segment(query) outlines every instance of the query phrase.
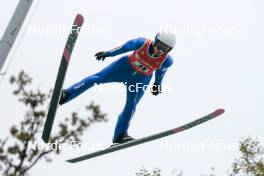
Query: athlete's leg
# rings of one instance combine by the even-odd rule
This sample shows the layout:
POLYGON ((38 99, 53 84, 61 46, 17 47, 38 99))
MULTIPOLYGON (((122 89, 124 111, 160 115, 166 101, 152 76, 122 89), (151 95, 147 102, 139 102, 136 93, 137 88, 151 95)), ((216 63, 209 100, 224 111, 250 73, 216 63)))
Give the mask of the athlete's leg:
POLYGON ((78 82, 66 89, 66 91, 68 94, 68 96, 65 102, 65 103, 75 98, 87 90, 92 87, 96 84, 100 84, 112 82, 122 82, 126 73, 127 70, 125 69, 127 63, 125 57, 114 62, 99 72, 93 75, 87 77, 79 82, 78 82))
POLYGON ((117 139, 120 134, 127 133, 129 126, 129 124, 136 110, 136 107, 140 100, 143 96, 151 78, 152 77, 145 77, 142 83, 143 86, 137 87, 136 86, 137 83, 127 85, 127 98, 125 106, 121 114, 119 115, 115 129, 113 140, 113 142, 117 139))

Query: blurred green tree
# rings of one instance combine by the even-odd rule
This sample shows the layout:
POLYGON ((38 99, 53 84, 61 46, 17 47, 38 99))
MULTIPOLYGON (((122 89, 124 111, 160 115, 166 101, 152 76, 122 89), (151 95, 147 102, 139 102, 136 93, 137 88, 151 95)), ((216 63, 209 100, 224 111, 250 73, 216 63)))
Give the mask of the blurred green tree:
POLYGON ((161 176, 161 170, 157 168, 155 168, 151 171, 148 170, 144 167, 142 167, 139 172, 136 173, 136 176, 161 176))
POLYGON ((243 138, 239 143, 240 145, 239 149, 241 154, 240 158, 236 159, 234 163, 232 165, 232 172, 229 176, 238 176, 242 175, 253 176, 264 176, 264 148, 257 138, 253 139, 252 137, 246 137, 248 138, 243 138))
MULTIPOLYGON (((35 143, 39 142, 45 119, 47 106, 51 95, 52 90, 47 93, 43 92, 39 89, 33 90, 29 88, 32 83, 32 78, 22 70, 17 76, 12 76, 10 80, 11 85, 15 86, 13 94, 17 97, 19 102, 23 104, 27 110, 24 115, 24 119, 19 124, 15 125, 10 128, 10 136, 2 140, 0 138, 0 161, 1 171, 3 176, 25 176, 29 174, 30 169, 38 163, 42 158, 49 162, 53 160, 49 157, 51 153, 60 154, 60 150, 59 147, 52 148, 43 150, 35 149, 29 147, 29 142, 35 143)), ((81 138, 84 132, 93 124, 107 121, 106 114, 101 112, 100 106, 92 102, 86 106, 87 116, 86 118, 81 118, 77 112, 72 112, 70 118, 66 118, 60 123, 56 130, 56 134, 51 137, 51 143, 59 142, 55 145, 59 145, 71 141, 78 143, 82 142, 81 138)))
MULTIPOLYGON (((242 138, 239 142, 239 151, 241 156, 237 159, 235 159, 235 160, 231 166, 231 170, 227 171, 227 175, 232 176, 264 176, 264 147, 257 138, 247 137, 246 138, 242 138)), ((138 176, 161 176, 161 169, 156 168, 152 171, 150 171, 143 167, 138 173, 135 174, 138 176)), ((211 168, 211 173, 207 174, 199 174, 202 176, 216 176, 214 167, 211 168)), ((172 176, 183 176, 184 172, 182 171, 180 172, 174 172, 173 171, 172 176)))

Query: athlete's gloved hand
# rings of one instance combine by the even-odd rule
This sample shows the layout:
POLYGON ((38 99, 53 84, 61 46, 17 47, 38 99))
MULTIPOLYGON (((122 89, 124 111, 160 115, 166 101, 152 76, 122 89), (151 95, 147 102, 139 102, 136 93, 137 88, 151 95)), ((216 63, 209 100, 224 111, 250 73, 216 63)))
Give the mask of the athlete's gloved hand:
POLYGON ((156 96, 161 93, 162 93, 161 85, 155 82, 152 87, 151 91, 154 96, 156 96))
POLYGON ((100 61, 104 61, 107 56, 108 58, 107 53, 107 52, 102 51, 100 52, 99 52, 95 54, 96 60, 100 61))

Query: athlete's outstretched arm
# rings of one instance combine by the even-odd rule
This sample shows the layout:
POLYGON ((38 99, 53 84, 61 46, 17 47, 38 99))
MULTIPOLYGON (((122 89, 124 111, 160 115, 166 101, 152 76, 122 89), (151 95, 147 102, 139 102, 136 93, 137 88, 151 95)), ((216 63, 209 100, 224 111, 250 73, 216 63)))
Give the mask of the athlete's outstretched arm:
POLYGON ((140 49, 144 44, 146 39, 144 38, 136 38, 138 39, 133 39, 127 42, 123 45, 115 48, 109 51, 102 51, 95 54, 96 59, 100 61, 100 60, 104 61, 106 57, 112 57, 121 54, 131 51, 140 49))
POLYGON ((173 60, 171 56, 169 54, 168 57, 161 66, 157 71, 156 69, 155 76, 155 83, 159 84, 160 85, 161 85, 163 78, 167 70, 171 65, 172 67, 173 61, 173 60))
POLYGON ((146 39, 144 38, 136 38, 138 39, 134 39, 130 40, 123 45, 115 48, 111 50, 106 52, 108 57, 110 57, 125 53, 131 51, 137 50, 141 48, 143 45, 146 39))

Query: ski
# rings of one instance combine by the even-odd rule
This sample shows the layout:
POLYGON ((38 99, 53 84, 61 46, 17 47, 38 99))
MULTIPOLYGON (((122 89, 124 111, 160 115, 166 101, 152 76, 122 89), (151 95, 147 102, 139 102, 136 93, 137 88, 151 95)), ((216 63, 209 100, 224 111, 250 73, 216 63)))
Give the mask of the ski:
POLYGON ((219 109, 207 115, 196 120, 176 128, 159 133, 142 138, 133 140, 122 144, 118 144, 111 147, 109 147, 103 150, 99 150, 99 151, 75 158, 68 160, 66 161, 70 163, 75 163, 93 158, 116 151, 120 150, 137 145, 141 144, 158 139, 171 135, 181 132, 201 124, 217 117, 224 113, 226 111, 223 109, 219 109))
POLYGON ((51 100, 48 111, 47 117, 45 122, 44 129, 42 134, 42 138, 44 142, 48 143, 50 136, 53 124, 57 109, 61 92, 64 81, 71 55, 79 33, 84 21, 84 19, 82 15, 78 14, 75 19, 70 33, 68 37, 66 45, 63 54, 59 68, 55 84, 53 91, 51 100))

